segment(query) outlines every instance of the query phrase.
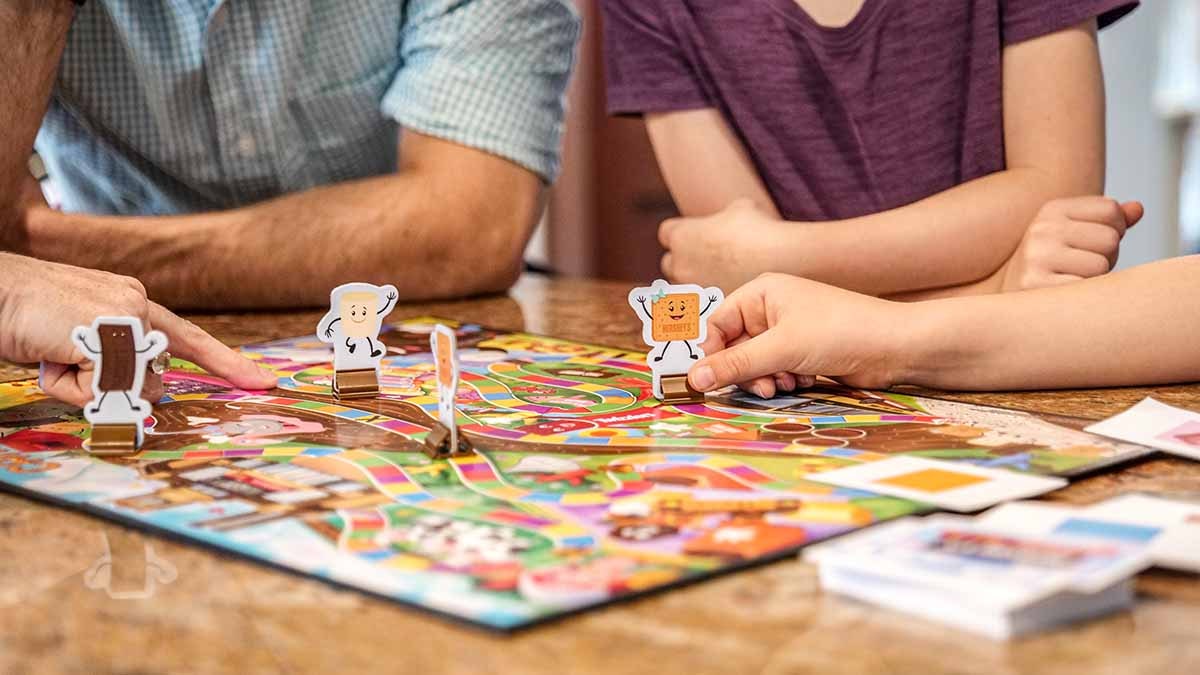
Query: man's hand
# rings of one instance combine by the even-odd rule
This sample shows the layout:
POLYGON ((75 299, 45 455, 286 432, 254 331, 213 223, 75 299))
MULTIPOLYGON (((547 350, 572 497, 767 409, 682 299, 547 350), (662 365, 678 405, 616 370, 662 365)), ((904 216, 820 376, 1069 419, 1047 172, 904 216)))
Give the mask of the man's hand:
MULTIPOLYGON (((97 316, 132 316, 141 319, 145 331, 158 330, 167 335, 173 355, 189 360, 242 389, 266 389, 275 386, 275 376, 241 356, 194 325, 149 300, 143 287, 137 280, 112 274, 0 253, 0 358, 19 363, 42 362, 41 385, 48 395, 81 406, 92 398, 93 363, 80 352, 71 339, 71 330, 77 325, 90 325, 97 316)), ((156 401, 161 391, 161 378, 147 375, 144 397, 156 401)))
POLYGON ((908 306, 844 290, 796 277, 778 274, 765 274, 731 294, 709 320, 708 338, 702 346, 708 356, 693 366, 688 377, 693 387, 705 393, 734 383, 766 399, 778 391, 813 385, 815 375, 831 376, 851 386, 867 388, 888 388, 906 369, 899 356, 907 352, 889 327, 902 326, 901 316, 908 306))
POLYGON ((1143 216, 1145 208, 1138 202, 1121 203, 1105 197, 1082 197, 1048 202, 1029 226, 1018 248, 1004 269, 1001 290, 1006 292, 1058 285, 1102 275, 1110 272, 1117 262, 1121 242, 1128 228, 1133 227, 1143 216))
POLYGON ((716 286, 730 292, 755 278, 760 272, 783 269, 779 259, 786 257, 785 244, 798 236, 801 228, 772 216, 749 199, 738 199, 720 212, 707 217, 677 218, 666 220, 659 228, 659 241, 667 250, 661 261, 662 270, 671 282, 716 286))

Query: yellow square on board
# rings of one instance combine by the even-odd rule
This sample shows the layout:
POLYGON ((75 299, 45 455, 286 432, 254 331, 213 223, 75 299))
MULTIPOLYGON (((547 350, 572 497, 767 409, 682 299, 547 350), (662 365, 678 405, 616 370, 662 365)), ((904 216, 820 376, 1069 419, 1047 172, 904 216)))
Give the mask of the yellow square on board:
POLYGON ((877 483, 891 485, 923 492, 934 493, 943 492, 989 481, 989 478, 942 469, 922 469, 922 470, 906 473, 874 481, 877 483))

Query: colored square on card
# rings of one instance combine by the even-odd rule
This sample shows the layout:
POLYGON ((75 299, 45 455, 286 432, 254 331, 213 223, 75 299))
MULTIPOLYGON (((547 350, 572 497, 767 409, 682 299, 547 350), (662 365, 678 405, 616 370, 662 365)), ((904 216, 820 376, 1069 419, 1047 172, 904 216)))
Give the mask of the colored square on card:
POLYGON ((936 468, 928 468, 901 474, 877 480, 877 483, 890 485, 930 493, 938 493, 987 482, 989 478, 936 468))
POLYGON ((1078 518, 1070 518, 1065 520, 1054 529, 1054 533, 1059 534, 1077 535, 1142 543, 1151 541, 1162 532, 1162 528, 1142 525, 1101 520, 1078 518))

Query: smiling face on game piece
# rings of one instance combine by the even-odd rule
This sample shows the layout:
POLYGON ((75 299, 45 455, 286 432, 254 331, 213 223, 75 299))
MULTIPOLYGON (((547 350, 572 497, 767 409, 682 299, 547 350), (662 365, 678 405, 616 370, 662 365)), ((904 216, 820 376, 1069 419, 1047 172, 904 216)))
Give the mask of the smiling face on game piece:
POLYGON ((348 337, 356 338, 367 337, 375 337, 378 333, 377 321, 378 299, 376 294, 368 292, 350 292, 341 296, 339 303, 339 308, 343 334, 348 337))
POLYGON ((666 295, 654 301, 652 310, 653 324, 653 339, 662 342, 681 340, 698 340, 700 335, 699 317, 700 313, 700 295, 693 293, 677 293, 666 295))

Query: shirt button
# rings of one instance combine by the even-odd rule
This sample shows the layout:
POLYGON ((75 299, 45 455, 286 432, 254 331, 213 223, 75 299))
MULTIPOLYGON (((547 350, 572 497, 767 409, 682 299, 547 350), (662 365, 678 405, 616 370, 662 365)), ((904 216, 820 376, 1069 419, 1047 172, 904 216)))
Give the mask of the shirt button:
POLYGON ((247 157, 253 154, 257 150, 257 145, 255 140, 251 133, 247 132, 243 132, 239 137, 237 141, 237 149, 239 154, 244 157, 247 157))

